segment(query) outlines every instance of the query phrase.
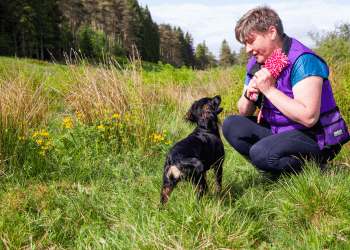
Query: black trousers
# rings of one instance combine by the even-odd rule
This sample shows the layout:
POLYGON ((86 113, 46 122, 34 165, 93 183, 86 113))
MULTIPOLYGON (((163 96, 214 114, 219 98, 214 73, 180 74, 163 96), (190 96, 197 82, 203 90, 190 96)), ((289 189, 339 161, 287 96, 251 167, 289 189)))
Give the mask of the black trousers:
POLYGON ((222 125, 222 131, 225 138, 235 150, 239 152, 243 157, 249 158, 257 169, 265 171, 277 176, 283 173, 295 173, 300 171, 305 160, 314 160, 321 164, 331 160, 342 150, 340 145, 333 146, 332 148, 320 150, 315 136, 309 132, 301 130, 291 130, 272 135, 269 123, 262 118, 259 125, 256 116, 247 117, 240 115, 231 115, 226 117, 222 125))

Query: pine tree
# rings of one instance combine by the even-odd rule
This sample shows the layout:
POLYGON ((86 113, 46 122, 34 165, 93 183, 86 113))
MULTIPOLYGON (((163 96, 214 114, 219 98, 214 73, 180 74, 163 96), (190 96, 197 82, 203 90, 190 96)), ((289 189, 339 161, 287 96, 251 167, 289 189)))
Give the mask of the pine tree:
POLYGON ((240 64, 247 64, 249 61, 252 55, 247 53, 246 52, 246 47, 241 47, 240 51, 237 57, 237 63, 240 64))
POLYGON ((186 32, 185 38, 186 44, 186 48, 188 56, 189 54, 190 63, 190 67, 194 68, 195 66, 195 51, 193 45, 193 40, 188 32, 186 32))
POLYGON ((81 32, 80 45, 80 49, 82 54, 88 57, 90 57, 94 56, 94 45, 93 40, 88 29, 84 29, 82 33, 81 32))
POLYGON ((142 60, 143 60, 156 63, 159 61, 159 49, 160 39, 158 30, 158 26, 154 23, 152 19, 151 14, 148 9, 147 4, 146 7, 143 11, 142 9, 143 14, 141 17, 141 26, 140 30, 141 40, 141 48, 139 49, 141 56, 142 60))
POLYGON ((220 51, 220 60, 218 64, 218 65, 223 67, 225 68, 232 65, 234 61, 234 56, 235 55, 231 54, 231 51, 225 39, 224 39, 222 43, 222 45, 220 51))

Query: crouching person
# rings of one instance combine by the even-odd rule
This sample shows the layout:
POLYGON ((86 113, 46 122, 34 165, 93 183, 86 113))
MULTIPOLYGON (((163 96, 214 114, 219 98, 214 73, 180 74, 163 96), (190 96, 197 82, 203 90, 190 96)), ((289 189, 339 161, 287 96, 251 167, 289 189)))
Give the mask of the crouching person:
POLYGON ((238 22, 235 29, 236 39, 246 46, 246 52, 252 55, 247 67, 245 84, 242 96, 238 102, 239 115, 229 115, 222 124, 223 135, 233 148, 252 163, 261 175, 268 173, 275 179, 283 173, 295 173, 301 170, 304 159, 313 159, 323 164, 331 160, 340 152, 342 145, 350 140, 348 130, 335 101, 329 79, 329 68, 326 62, 314 52, 295 39, 287 36, 284 32, 281 20, 275 11, 267 7, 261 7, 250 10, 238 22), (269 71, 264 64, 273 53, 279 49, 287 58, 288 65, 276 76, 269 71), (261 109, 262 116, 261 120, 254 115, 257 106, 261 109), (259 95, 257 101, 253 97, 259 95))

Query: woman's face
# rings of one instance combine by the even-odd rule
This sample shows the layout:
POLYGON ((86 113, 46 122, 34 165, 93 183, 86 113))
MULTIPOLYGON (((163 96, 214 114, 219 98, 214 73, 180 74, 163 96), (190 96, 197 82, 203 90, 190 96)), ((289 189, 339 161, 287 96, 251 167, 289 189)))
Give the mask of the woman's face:
POLYGON ((243 43, 246 45, 246 53, 252 54, 256 59, 257 59, 258 63, 264 63, 272 54, 276 48, 276 33, 269 30, 266 34, 261 34, 256 32, 252 32, 252 35, 246 38, 243 43))

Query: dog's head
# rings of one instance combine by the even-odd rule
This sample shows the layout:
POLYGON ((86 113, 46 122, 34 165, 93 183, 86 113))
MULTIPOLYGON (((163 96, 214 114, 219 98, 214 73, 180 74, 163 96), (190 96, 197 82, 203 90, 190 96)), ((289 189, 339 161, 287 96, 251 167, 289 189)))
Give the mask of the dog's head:
POLYGON ((186 120, 194 123, 198 123, 199 120, 213 120, 217 122, 218 120, 217 115, 221 113, 223 109, 223 108, 219 106, 221 102, 221 97, 222 96, 218 95, 213 98, 203 98, 197 101, 191 106, 190 110, 186 113, 185 118, 186 120))

